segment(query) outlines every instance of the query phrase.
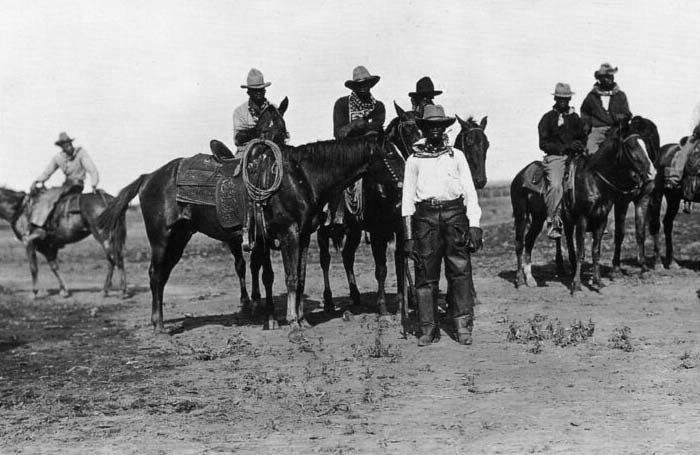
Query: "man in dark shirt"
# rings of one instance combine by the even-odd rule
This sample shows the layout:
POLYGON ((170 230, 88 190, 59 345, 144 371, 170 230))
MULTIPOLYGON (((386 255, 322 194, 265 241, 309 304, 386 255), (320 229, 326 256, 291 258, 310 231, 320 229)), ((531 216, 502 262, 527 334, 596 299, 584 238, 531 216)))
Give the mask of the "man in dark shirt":
POLYGON ((444 92, 439 90, 435 90, 434 85, 430 77, 425 76, 417 81, 415 91, 408 94, 411 100, 413 112, 414 111, 417 118, 422 118, 425 106, 429 104, 434 104, 433 99, 444 92))
MULTIPOLYGON (((364 66, 357 66, 353 71, 353 79, 345 81, 345 86, 351 90, 351 94, 340 98, 335 102, 333 114, 334 138, 339 139, 361 136, 370 133, 383 134, 383 127, 386 114, 384 104, 373 97, 370 90, 375 86, 380 79, 379 75, 371 75, 364 66)), ((334 224, 339 225, 343 224, 344 208, 344 202, 341 193, 331 199, 330 207, 331 213, 328 219, 332 219, 334 224)), ((349 189, 351 198, 357 198, 362 184, 358 182, 349 189)))
POLYGON ((598 80, 583 102, 581 108, 581 116, 588 134, 587 147, 589 153, 595 153, 600 145, 605 139, 608 130, 615 125, 628 122, 632 117, 626 96, 614 80, 614 75, 619 70, 608 63, 603 63, 593 76, 598 80))
POLYGON ((548 236, 553 239, 560 238, 562 225, 560 217, 560 208, 563 191, 562 183, 564 175, 567 156, 572 153, 581 153, 585 151, 583 143, 586 139, 583 122, 569 105, 573 93, 568 83, 557 83, 553 94, 555 102, 553 109, 545 114, 540 121, 538 127, 540 149, 546 153, 543 162, 547 184, 544 197, 547 208, 547 218, 548 236))

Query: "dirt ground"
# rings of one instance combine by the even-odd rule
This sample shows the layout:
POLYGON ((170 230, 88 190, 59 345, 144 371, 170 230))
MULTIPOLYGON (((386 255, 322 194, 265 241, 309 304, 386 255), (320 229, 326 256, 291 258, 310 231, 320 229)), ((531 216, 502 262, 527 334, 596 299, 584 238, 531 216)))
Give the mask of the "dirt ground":
MULTIPOLYGON (((506 199, 484 201, 486 249, 474 258, 476 287, 481 303, 476 307, 475 342, 469 348, 454 343, 446 329, 439 344, 419 349, 414 338, 403 339, 397 316, 379 318, 373 304, 375 284, 369 245, 361 245, 356 266, 364 306, 351 307, 339 254, 333 253, 332 283, 339 313, 329 318, 319 311, 323 285, 315 244, 309 260, 307 291, 315 326, 303 332, 261 330, 261 322, 239 316, 239 291, 231 257, 221 245, 200 235, 194 238, 166 287, 165 318, 172 335, 153 335, 149 321, 148 248, 139 212, 129 212, 128 271, 131 297, 123 300, 115 295, 103 299, 100 290, 106 265, 93 239, 66 247, 61 256, 63 273, 74 293, 64 300, 44 260, 40 265, 40 281, 49 293, 34 302, 23 248, 5 228, 0 231, 0 453, 83 453, 195 454, 208 453, 347 454, 428 452, 438 454, 606 453, 653 454, 700 453, 700 301, 697 297, 700 214, 679 215, 675 234, 680 269, 657 270, 640 277, 638 268, 627 261, 625 278, 611 282, 604 268, 606 287, 599 293, 587 289, 572 297, 564 280, 554 274, 552 245, 540 238, 533 271, 541 286, 516 290, 512 226, 506 199)), ((278 315, 283 318, 284 280, 278 253, 274 259, 278 315)), ((610 265, 612 235, 606 237, 603 262, 610 265)), ((633 239, 628 234, 623 257, 634 258, 633 239)), ((396 291, 391 263, 388 290, 396 291)))

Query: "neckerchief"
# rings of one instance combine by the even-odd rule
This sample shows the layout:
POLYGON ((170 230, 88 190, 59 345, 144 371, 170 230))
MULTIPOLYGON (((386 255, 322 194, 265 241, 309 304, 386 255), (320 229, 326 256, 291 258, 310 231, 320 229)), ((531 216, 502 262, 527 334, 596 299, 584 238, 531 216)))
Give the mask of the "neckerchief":
POLYGON ((349 114, 349 120, 352 121, 360 118, 364 118, 371 113, 374 109, 376 105, 376 101, 374 97, 370 94, 370 101, 365 102, 360 99, 355 92, 352 92, 348 98, 349 114))
POLYGON ((599 83, 595 83, 593 87, 592 91, 600 96, 611 96, 615 94, 619 91, 620 91, 619 86, 615 83, 613 89, 609 90, 602 90, 599 85, 599 83))
POLYGON ((574 108, 571 105, 568 110, 568 111, 563 113, 558 111, 557 109, 553 107, 553 110, 558 114, 557 125, 558 126, 562 126, 564 123, 564 116, 573 114, 575 112, 574 108))
POLYGON ((81 149, 82 148, 78 147, 74 149, 74 153, 72 155, 68 155, 68 154, 62 151, 62 152, 69 162, 75 159, 81 149))
POLYGON ((248 110, 251 115, 256 123, 258 122, 260 114, 269 106, 269 103, 266 99, 260 107, 257 107, 253 102, 249 100, 248 106, 248 110))
POLYGON ((452 147, 449 146, 442 143, 436 146, 426 143, 416 143, 413 147, 414 151, 413 156, 420 158, 435 158, 448 153, 451 158, 454 154, 452 147))

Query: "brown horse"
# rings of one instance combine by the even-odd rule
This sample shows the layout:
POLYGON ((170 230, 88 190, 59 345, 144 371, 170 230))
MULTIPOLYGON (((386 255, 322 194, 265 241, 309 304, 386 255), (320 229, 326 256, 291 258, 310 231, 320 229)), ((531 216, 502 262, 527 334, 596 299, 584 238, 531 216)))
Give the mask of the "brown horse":
MULTIPOLYGON (((376 138, 340 142, 326 141, 295 147, 285 146, 286 126, 282 117, 287 105, 285 99, 278 110, 272 106, 262 113, 258 122, 261 127, 261 137, 272 141, 281 146, 283 175, 279 189, 265 204, 263 211, 266 222, 267 251, 275 238, 280 241, 285 271, 287 290, 287 322, 300 327, 306 324, 302 299, 308 246, 311 232, 318 226, 321 208, 333 190, 346 186, 366 171, 372 161, 380 157, 380 148, 376 138)), ((152 251, 151 264, 149 271, 152 296, 152 312, 151 321, 156 331, 164 331, 162 307, 163 290, 172 269, 179 260, 186 244, 196 231, 227 243, 236 258, 236 270, 241 281, 241 299, 243 303, 249 299, 245 290, 245 265, 241 249, 241 226, 226 228, 221 226, 214 207, 193 204, 191 220, 179 219, 180 209, 175 199, 176 190, 175 179, 180 159, 176 159, 150 174, 144 174, 122 190, 100 219, 100 225, 108 226, 125 211, 129 201, 138 194, 152 251)), ((271 281, 273 277, 271 268, 262 278, 269 278, 267 321, 268 329, 278 327, 271 304, 271 281)), ((256 245, 250 262, 264 253, 256 245)))
MULTIPOLYGON (((66 298, 71 294, 59 271, 57 259, 58 250, 68 244, 77 242, 92 234, 104 250, 108 263, 108 269, 102 292, 106 296, 111 285, 115 266, 121 272, 120 287, 123 296, 127 296, 127 285, 123 257, 123 247, 126 236, 125 216, 118 217, 111 229, 106 231, 98 228, 96 220, 113 197, 103 192, 70 196, 59 201, 48 222, 54 228, 48 229, 46 238, 33 240, 25 248, 30 267, 33 295, 35 299, 39 295, 38 278, 37 251, 46 257, 51 269, 59 283, 59 294, 66 298), (65 205, 74 197, 79 197, 79 213, 66 213, 65 205)), ((17 239, 21 239, 23 230, 17 225, 29 199, 26 193, 0 187, 0 217, 10 223, 17 239)))
MULTIPOLYGON (((586 232, 593 232, 592 258, 594 267, 593 278, 594 286, 601 287, 599 264, 601 238, 606 226, 608 214, 616 200, 623 194, 630 194, 641 189, 653 179, 654 168, 638 133, 623 133, 617 128, 613 128, 604 142, 595 154, 576 158, 573 194, 564 195, 562 211, 570 263, 574 271, 572 290, 580 290, 581 285, 580 276, 581 264, 584 258, 584 238, 586 232), (576 247, 574 243, 574 230, 576 235, 576 247)), ((515 225, 515 240, 517 263, 516 286, 537 284, 531 272, 531 253, 546 218, 546 208, 542 194, 533 190, 527 181, 532 178, 534 168, 542 165, 534 161, 517 174, 511 185, 511 200, 515 225)), ((564 270, 560 239, 556 239, 556 263, 559 275, 563 275, 564 270)))
MULTIPOLYGON (((397 246, 403 243, 404 236, 401 213, 401 192, 406 158, 412 153, 412 145, 422 136, 416 125, 414 112, 406 112, 394 103, 397 117, 390 122, 385 133, 386 139, 399 150, 401 159, 392 161, 384 160, 384 166, 380 167, 377 172, 370 172, 363 180, 363 197, 364 205, 362 213, 347 213, 344 219, 343 234, 345 238, 342 253, 343 262, 349 286, 351 299, 355 305, 360 305, 360 293, 356 283, 354 268, 354 258, 362 236, 362 231, 369 233, 371 248, 375 264, 375 277, 377 281, 377 305, 380 314, 387 314, 385 284, 387 274, 386 257, 388 243, 394 238, 397 246)), ((485 116, 478 124, 471 116, 466 122, 457 116, 461 129, 455 139, 454 146, 466 155, 476 188, 483 188, 486 183, 485 161, 489 143, 484 131, 488 120, 485 116)), ((317 238, 320 250, 320 260, 324 277, 324 306, 328 312, 334 310, 329 277, 330 258, 329 245, 332 232, 332 226, 323 226, 318 229, 317 238)), ((396 299, 401 309, 404 305, 406 272, 402 248, 397 247, 394 253, 397 282, 397 294, 396 299)))

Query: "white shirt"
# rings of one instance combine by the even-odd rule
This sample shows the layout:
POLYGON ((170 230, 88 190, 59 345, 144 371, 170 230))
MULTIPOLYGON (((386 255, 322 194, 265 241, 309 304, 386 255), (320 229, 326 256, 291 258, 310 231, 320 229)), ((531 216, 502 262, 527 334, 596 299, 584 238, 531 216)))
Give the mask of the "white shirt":
POLYGON ((235 138, 238 133, 242 130, 253 128, 256 126, 256 122, 248 109, 249 101, 247 101, 235 109, 233 115, 233 132, 234 144, 239 147, 245 145, 237 143, 235 138))
POLYGON ((600 95, 601 102, 603 107, 605 111, 608 111, 609 109, 609 105, 611 97, 610 95, 600 95))
POLYGON ((435 158, 419 158, 413 155, 407 158, 403 185, 402 202, 402 216, 410 216, 415 213, 415 203, 429 199, 444 200, 453 200, 463 196, 466 209, 466 214, 472 227, 479 227, 481 211, 468 163, 463 153, 459 149, 454 149, 454 154, 445 153, 435 158))
POLYGON ((57 169, 61 169, 65 176, 66 180, 84 182, 87 173, 90 175, 92 186, 95 187, 99 184, 99 174, 95 165, 87 153, 83 148, 79 147, 75 149, 75 153, 73 157, 69 157, 64 151, 59 152, 53 157, 44 171, 36 180, 42 183, 49 179, 57 169))

